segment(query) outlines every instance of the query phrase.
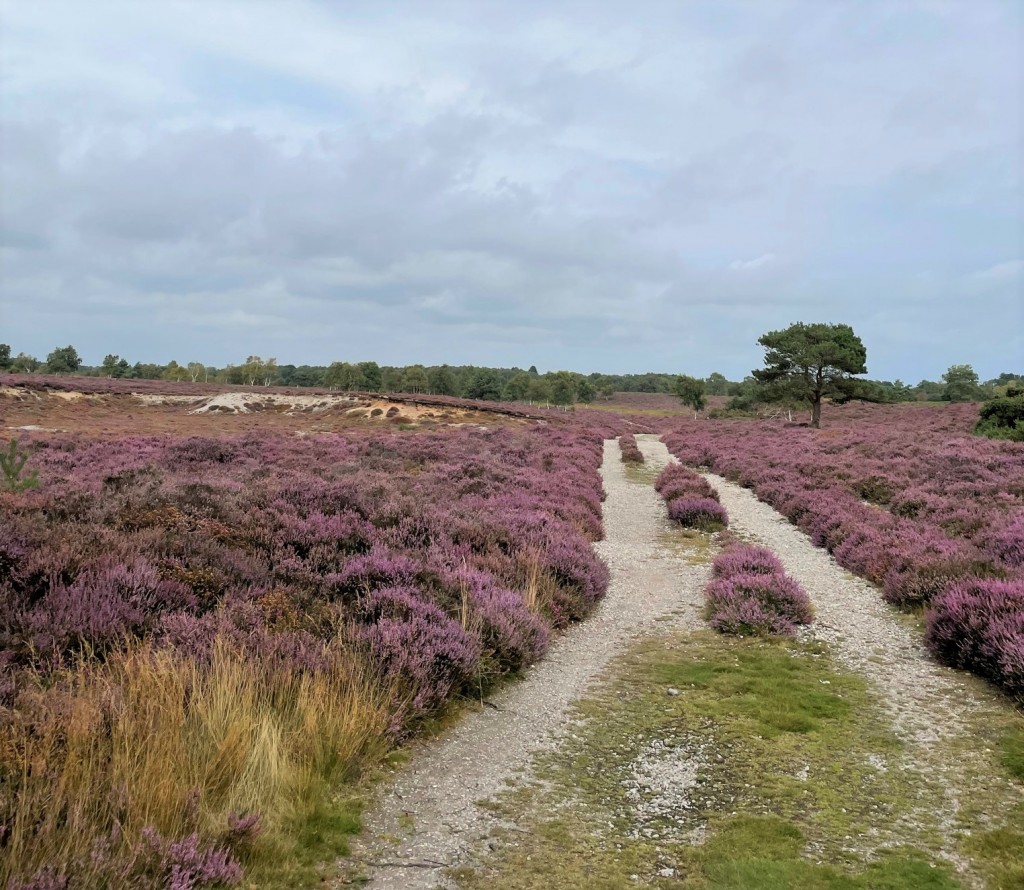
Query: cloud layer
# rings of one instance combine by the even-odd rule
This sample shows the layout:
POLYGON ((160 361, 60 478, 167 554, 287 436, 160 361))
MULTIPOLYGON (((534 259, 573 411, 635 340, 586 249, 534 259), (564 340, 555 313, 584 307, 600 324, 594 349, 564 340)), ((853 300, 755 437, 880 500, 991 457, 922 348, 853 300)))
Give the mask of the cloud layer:
POLYGON ((1021 7, 1012 2, 787 0, 549 4, 234 2, 98 3, 0 1, 0 264, 0 340, 42 356, 58 343, 73 342, 91 363, 112 351, 135 360, 233 362, 253 352, 296 363, 375 359, 382 363, 443 362, 617 371, 672 370, 740 376, 759 363, 758 335, 797 320, 850 322, 866 342, 873 377, 937 377, 950 363, 971 361, 984 377, 1024 366, 1024 274, 1021 7))

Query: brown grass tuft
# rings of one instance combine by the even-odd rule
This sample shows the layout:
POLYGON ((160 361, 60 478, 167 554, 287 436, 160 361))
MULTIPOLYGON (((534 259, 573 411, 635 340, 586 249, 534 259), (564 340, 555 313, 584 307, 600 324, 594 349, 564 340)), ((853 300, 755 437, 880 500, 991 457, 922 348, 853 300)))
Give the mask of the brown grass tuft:
POLYGON ((314 674, 264 666, 219 642, 206 665, 168 651, 141 647, 99 665, 85 660, 56 678, 35 677, 30 689, 21 694, 17 710, 0 715, 0 822, 8 832, 0 863, 0 887, 15 878, 26 879, 43 865, 72 873, 83 886, 102 881, 91 853, 114 837, 113 858, 129 861, 145 827, 153 826, 165 837, 183 837, 196 830, 207 839, 226 835, 230 813, 259 813, 264 832, 251 856, 269 855, 287 845, 287 825, 301 818, 312 790, 357 776, 366 761, 380 758, 388 747, 393 694, 356 655, 339 644, 332 650, 332 668, 314 674))

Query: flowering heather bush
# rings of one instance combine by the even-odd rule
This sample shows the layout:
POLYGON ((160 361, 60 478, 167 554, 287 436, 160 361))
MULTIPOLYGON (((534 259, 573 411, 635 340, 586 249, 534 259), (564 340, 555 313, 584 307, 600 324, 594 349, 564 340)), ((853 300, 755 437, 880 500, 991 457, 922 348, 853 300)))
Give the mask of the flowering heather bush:
POLYGON ((743 546, 730 548, 717 557, 713 566, 713 580, 705 587, 706 614, 711 626, 720 632, 747 635, 793 635, 797 625, 810 623, 813 619, 813 611, 807 594, 799 584, 784 573, 782 565, 772 552, 764 548, 743 546))
MULTIPOLYGON (((110 844, 98 844, 91 857, 95 880, 109 886, 128 886, 142 890, 212 890, 239 885, 243 875, 242 868, 229 851, 204 844, 196 832, 180 841, 169 841, 151 826, 143 829, 141 842, 131 853, 126 861, 112 859, 109 850, 110 844)), ((69 890, 78 885, 46 865, 27 881, 12 881, 8 886, 9 890, 69 890)))
POLYGON ((146 890, 195 890, 235 886, 242 880, 242 869, 227 851, 204 847, 197 832, 179 841, 169 841, 153 828, 143 830, 143 843, 128 879, 131 886, 146 890))
POLYGON ((693 528, 705 531, 715 531, 728 525, 728 517, 724 508, 714 499, 695 497, 679 497, 668 502, 668 512, 669 518, 680 523, 684 527, 693 528))
POLYGON ((667 501, 680 497, 691 497, 706 498, 717 501, 719 497, 717 491, 701 476, 679 463, 671 461, 659 475, 654 486, 656 491, 667 501))
MULTIPOLYGON (((600 438, 564 426, 521 430, 463 431, 441 435, 295 438, 254 434, 225 440, 130 437, 116 444, 71 439, 38 442, 33 459, 46 483, 40 491, 7 496, 0 531, 0 650, 16 663, 56 665, 85 650, 99 652, 133 638, 153 636, 203 651, 221 634, 265 652, 273 639, 287 634, 286 650, 302 651, 303 640, 328 638, 365 593, 381 588, 411 586, 449 617, 457 619, 461 595, 455 573, 464 566, 485 573, 492 583, 477 590, 522 590, 532 560, 540 593, 535 614, 555 627, 586 616, 604 593, 608 574, 588 544, 601 533, 600 438)), ((535 628, 526 634, 531 642, 489 646, 499 671, 517 670, 542 652, 544 635, 535 628)), ((481 610, 493 609, 496 594, 480 592, 481 610)))
POLYGON ((717 492, 702 477, 678 463, 671 462, 659 475, 654 484, 655 489, 666 502, 669 518, 686 527, 712 532, 728 526, 728 515, 718 501, 717 492))
POLYGON ((634 434, 628 434, 619 437, 619 443, 622 461, 626 463, 631 463, 640 464, 644 463, 644 457, 638 446, 634 434))
POLYGON ((467 623, 479 637, 485 657, 499 670, 518 671, 537 660, 546 651, 550 634, 548 626, 536 611, 531 611, 526 601, 529 591, 521 593, 497 586, 492 577, 483 572, 466 570, 458 577, 467 595, 468 616, 467 623))
POLYGON ((714 578, 726 578, 742 574, 783 575, 784 571, 782 564, 772 551, 766 548, 753 546, 733 546, 720 553, 715 559, 712 566, 712 574, 714 578))
POLYGON ((935 599, 927 620, 926 643, 941 661, 952 666, 970 670, 1002 686, 1012 694, 1024 701, 1024 584, 1021 580, 1011 581, 971 579, 954 583, 935 599))
POLYGON ((385 674, 398 679, 401 688, 410 690, 413 710, 423 712, 436 709, 455 692, 467 685, 474 674, 481 655, 481 641, 470 636, 459 622, 451 618, 438 606, 424 599, 418 588, 411 587, 388 587, 371 592, 356 607, 357 614, 366 624, 357 637, 368 642, 373 662, 381 666, 385 674))
POLYGON ((1005 565, 1020 569, 1024 568, 1024 509, 1008 518, 1006 522, 992 530, 991 536, 983 545, 986 551, 1005 565))
MULTIPOLYGON (((1018 443, 988 440, 969 435, 975 410, 970 404, 938 407, 862 405, 827 406, 822 430, 786 427, 771 421, 726 420, 700 425, 684 425, 664 437, 669 449, 687 465, 704 465, 751 490, 808 534, 813 543, 830 551, 841 565, 881 586, 888 601, 910 609, 942 602, 943 623, 967 620, 964 609, 951 609, 945 593, 972 584, 1020 583, 1024 569, 1024 448, 1018 443)), ((932 645, 940 659, 973 669, 1010 688, 1015 682, 1008 673, 1002 680, 993 665, 1009 672, 1007 660, 971 663, 953 659, 948 646, 932 645)), ((1012 596, 1005 607, 1013 614, 1024 609, 1012 596)), ((994 621, 992 609, 982 609, 978 622, 994 621)))
POLYGON ((125 786, 112 771, 93 777, 76 792, 74 810, 93 813, 67 845, 71 822, 50 819, 53 788, 77 789, 71 757, 96 765, 115 763, 97 754, 123 730, 127 745, 157 759, 146 774, 163 776, 163 823, 132 811, 135 830, 150 823, 161 833, 120 840, 111 856, 110 886, 226 887, 240 878, 235 854, 277 817, 262 802, 288 809, 287 795, 304 793, 300 782, 240 791, 235 783, 271 780, 277 767, 228 773, 225 787, 195 789, 206 821, 188 821, 180 798, 197 776, 222 775, 219 749, 208 744, 224 726, 237 726, 254 745, 247 757, 261 758, 260 738, 289 746, 289 775, 310 776, 360 759, 387 739, 405 735, 454 696, 526 667, 544 654, 552 631, 587 616, 606 591, 609 573, 590 545, 601 536, 601 440, 619 435, 622 424, 603 418, 538 425, 406 435, 369 431, 301 437, 252 433, 220 439, 129 436, 110 442, 71 436, 35 439, 30 463, 42 482, 39 490, 0 494, 0 709, 0 784, 30 782, 17 794, 0 795, 0 886, 75 886, 100 874, 87 850, 110 832, 111 800, 121 800, 125 786), (157 743, 196 724, 205 730, 163 751, 157 743), (358 684, 339 675, 339 660, 365 666, 358 684), (148 668, 125 666, 150 663, 163 685, 144 694, 148 668), (223 827, 225 808, 237 814, 226 830, 210 830, 212 813, 223 827), (230 692, 204 699, 200 690, 220 682, 230 692), (221 720, 217 702, 248 714, 221 720), (47 766, 26 773, 18 760, 34 758, 47 766), (199 762, 185 767, 179 752, 194 749, 199 762), (167 719, 148 714, 149 699, 165 708, 167 719), (250 699, 239 690, 249 683, 265 683, 250 699), (9 860, 3 853, 13 836, 20 852, 9 860), (231 671, 223 668, 225 650, 234 654, 231 671))

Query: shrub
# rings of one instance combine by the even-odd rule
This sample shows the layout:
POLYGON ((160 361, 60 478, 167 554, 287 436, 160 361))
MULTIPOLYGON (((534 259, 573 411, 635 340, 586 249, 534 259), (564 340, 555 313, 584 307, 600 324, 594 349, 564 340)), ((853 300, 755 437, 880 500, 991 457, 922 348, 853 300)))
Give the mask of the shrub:
POLYGON ((859 497, 868 502, 884 506, 890 502, 894 494, 891 483, 887 480, 878 476, 870 476, 854 482, 852 489, 859 497))
POLYGON ((17 440, 12 438, 6 451, 0 450, 0 485, 10 491, 17 492, 37 488, 39 484, 37 470, 32 470, 29 474, 24 474, 24 468, 28 455, 19 451, 17 440))
POLYGON ((623 435, 619 439, 619 443, 621 454, 621 460, 625 463, 629 463, 640 464, 644 463, 644 457, 638 446, 634 434, 623 435))
POLYGON ((954 667, 970 670, 1000 685, 1024 700, 1024 581, 1013 581, 968 579, 955 583, 935 599, 927 619, 925 641, 940 661, 954 667))
POLYGON ((601 536, 601 442, 623 431, 603 418, 509 429, 462 428, 407 437, 363 431, 301 437, 257 432, 223 439, 128 436, 114 441, 72 437, 40 438, 30 458, 45 481, 37 491, 0 491, 0 859, 0 889, 13 881, 119 887, 149 825, 167 842, 149 850, 151 872, 164 879, 155 855, 189 855, 224 849, 247 865, 240 851, 260 825, 269 837, 254 844, 265 852, 286 839, 280 815, 321 804, 325 788, 355 773, 362 755, 348 749, 362 738, 371 754, 459 693, 479 693, 480 683, 525 667, 544 653, 551 631, 588 615, 607 590, 608 571, 590 545, 601 536), (112 852, 122 879, 104 877, 90 858, 93 845, 110 836, 113 819, 127 831, 112 852), (351 684, 336 675, 346 658, 362 665, 368 675, 351 684), (189 815, 194 788, 200 787, 199 821, 189 815))
POLYGON ((697 475, 680 463, 674 461, 667 464, 665 468, 661 471, 654 484, 655 490, 660 494, 668 483, 681 479, 692 479, 697 475))
POLYGON ((954 556, 929 556, 917 560, 905 559, 888 571, 883 584, 883 595, 886 601, 905 609, 920 607, 929 603, 952 583, 970 577, 991 577, 996 571, 991 565, 954 556))
MULTIPOLYGON (((1001 527, 995 529, 986 543, 988 551, 1006 565, 1024 569, 1024 510, 1013 516, 1001 527)), ((2 559, 2 551, 0 551, 0 559, 2 559)))
POLYGON ((454 692, 468 686, 479 665, 481 646, 479 640, 471 638, 460 623, 450 618, 437 606, 424 600, 415 588, 394 587, 377 590, 367 595, 359 607, 360 618, 367 623, 357 636, 368 645, 372 661, 401 686, 411 690, 412 716, 437 710, 454 692))
POLYGON ((668 514, 670 519, 678 522, 685 527, 693 528, 705 531, 716 531, 728 525, 728 516, 726 510, 716 501, 709 498, 691 497, 684 497, 673 500, 668 503, 668 514))
MULTIPOLYGON (((810 536, 811 542, 831 552, 840 565, 882 587, 886 600, 911 610, 939 600, 956 584, 1019 579, 1024 561, 1024 461, 1018 444, 969 436, 978 415, 974 405, 946 405, 941 408, 851 405, 833 411, 827 435, 774 423, 724 420, 702 426, 684 424, 663 439, 671 452, 687 465, 708 465, 716 473, 746 486, 810 536)), ((1016 407, 1006 402, 982 406, 984 420, 1002 423, 1003 435, 1017 429, 1016 407)), ((1009 612, 1024 612, 1024 606, 1012 605, 1009 612)), ((673 468, 665 478, 685 473, 673 468)))
POLYGON ((491 660, 499 673, 517 672, 540 658, 546 650, 549 640, 548 628, 539 615, 529 609, 522 595, 496 585, 491 577, 481 572, 465 572, 460 580, 464 588, 469 614, 467 618, 468 627, 480 637, 485 656, 491 660))
POLYGON ((707 617, 713 628, 722 632, 749 635, 793 635, 796 625, 809 623, 813 616, 809 597, 797 582, 787 576, 776 574, 748 574, 734 575, 711 581, 705 591, 707 617))
POLYGON ((980 419, 974 428, 976 432, 990 438, 1024 442, 1024 392, 1016 388, 1008 391, 1007 395, 995 398, 983 404, 979 410, 980 419))
POLYGON ((748 635, 792 635, 797 625, 809 623, 813 618, 813 610, 808 596, 801 586, 786 574, 779 559, 767 548, 751 546, 732 546, 717 556, 712 567, 712 579, 705 589, 705 614, 712 627, 721 632, 748 635))
POLYGON ((745 574, 783 575, 784 571, 782 564, 772 551, 766 548, 753 546, 735 546, 727 549, 717 556, 713 563, 712 570, 713 577, 719 578, 745 574))

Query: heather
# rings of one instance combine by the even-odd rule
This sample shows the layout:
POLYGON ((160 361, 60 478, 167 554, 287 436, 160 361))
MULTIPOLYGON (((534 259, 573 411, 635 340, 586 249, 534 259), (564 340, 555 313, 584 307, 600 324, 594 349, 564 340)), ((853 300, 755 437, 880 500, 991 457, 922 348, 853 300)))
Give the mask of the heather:
POLYGON ((644 457, 637 444, 635 435, 630 434, 619 437, 619 444, 621 455, 621 460, 625 463, 640 464, 644 463, 644 457))
POLYGON ((719 502, 717 493, 702 477, 678 463, 670 463, 659 475, 655 482, 655 489, 666 503, 669 518, 684 527, 707 532, 717 531, 728 526, 728 514, 719 502))
MULTIPOLYGON (((971 436, 974 406, 850 406, 827 406, 822 431, 770 421, 734 420, 683 424, 664 438, 671 451, 691 467, 702 465, 750 489, 808 534, 814 544, 828 550, 842 566, 880 586, 886 600, 905 609, 925 608, 957 584, 988 580, 1020 581, 1024 551, 1024 448, 1015 443, 971 436)), ((974 670, 1012 690, 1015 682, 1010 674, 969 657, 952 660, 947 648, 935 649, 941 659, 974 670)), ((1013 662, 1013 645, 995 632, 992 645, 1007 648, 1000 665, 1013 662)))
POLYGON ((1024 699, 1024 580, 969 579, 956 581, 936 598, 928 615, 925 639, 928 646, 944 663, 976 672, 1024 699))
POLYGON ((779 636, 794 636, 797 626, 810 623, 813 619, 813 612, 808 595, 796 581, 787 575, 777 557, 767 548, 745 546, 731 546, 720 554, 713 563, 712 579, 705 588, 705 616, 713 628, 721 632, 740 635, 779 636))
POLYGON ((600 441, 612 430, 572 423, 499 429, 459 429, 442 434, 318 436, 249 435, 217 439, 136 436, 102 442, 71 436, 24 441, 41 487, 0 496, 0 885, 15 880, 42 887, 170 881, 180 887, 227 886, 251 864, 287 854, 289 828, 332 782, 348 779, 459 696, 475 696, 544 655, 551 633, 587 616, 605 592, 608 574, 589 544, 601 535, 600 441))

